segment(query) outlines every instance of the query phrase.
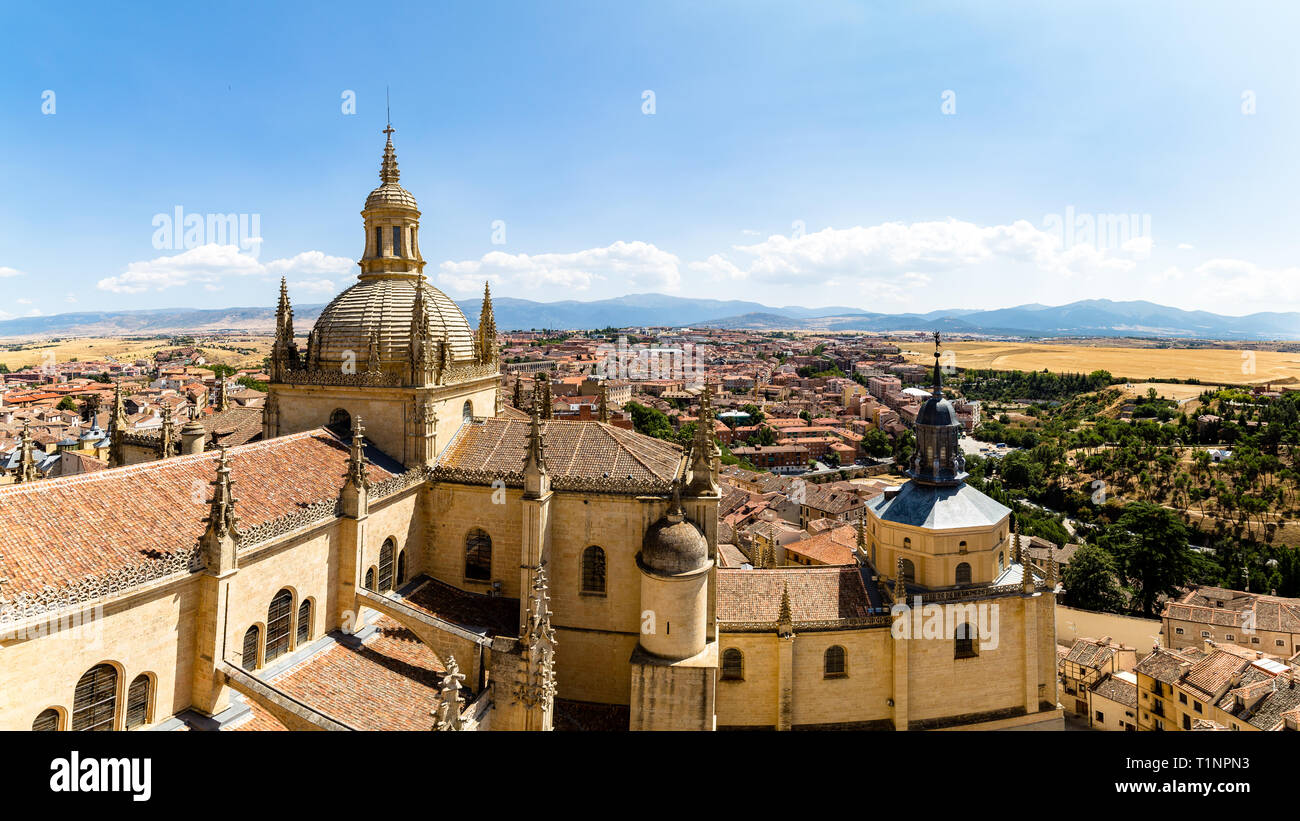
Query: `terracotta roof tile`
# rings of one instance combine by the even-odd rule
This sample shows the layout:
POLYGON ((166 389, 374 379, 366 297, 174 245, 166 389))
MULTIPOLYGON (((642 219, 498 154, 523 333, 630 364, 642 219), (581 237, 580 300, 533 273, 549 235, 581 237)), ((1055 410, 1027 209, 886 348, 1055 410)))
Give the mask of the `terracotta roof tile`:
POLYGON ((821 566, 816 567, 750 570, 719 568, 717 572, 717 621, 722 622, 772 622, 778 617, 783 589, 788 589, 794 622, 834 620, 868 616, 872 605, 857 566, 821 566))

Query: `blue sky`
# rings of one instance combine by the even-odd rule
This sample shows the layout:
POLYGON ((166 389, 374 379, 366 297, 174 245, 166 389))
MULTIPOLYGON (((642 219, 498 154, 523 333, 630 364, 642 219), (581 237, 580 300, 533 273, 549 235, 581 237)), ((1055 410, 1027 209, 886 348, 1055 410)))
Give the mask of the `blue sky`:
POLYGON ((1293 38, 1300 16, 1292 3, 772 3, 752 2, 333 4, 162 4, 121 14, 99 4, 10 7, 0 26, 0 258, 1 316, 103 309, 272 304, 279 275, 289 277, 296 302, 323 302, 352 281, 363 240, 359 209, 377 180, 388 85, 402 182, 420 200, 426 274, 456 298, 477 294, 488 278, 497 294, 544 300, 600 298, 647 291, 803 305, 851 305, 885 312, 1061 302, 1084 298, 1141 299, 1224 313, 1300 309, 1300 266, 1295 253, 1300 81, 1293 38), (193 248, 157 248, 154 219, 180 206, 185 214, 256 214, 262 241, 253 254, 202 239, 193 248), (342 113, 345 91, 355 92, 356 114, 342 113))

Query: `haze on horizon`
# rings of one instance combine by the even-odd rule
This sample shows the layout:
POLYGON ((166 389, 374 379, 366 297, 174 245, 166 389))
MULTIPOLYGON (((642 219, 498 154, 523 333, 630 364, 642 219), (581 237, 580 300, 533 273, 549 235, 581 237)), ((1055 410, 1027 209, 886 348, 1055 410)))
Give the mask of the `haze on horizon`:
POLYGON ((362 243, 359 207, 377 179, 388 85, 402 181, 423 208, 421 243, 431 281, 459 300, 475 296, 489 279, 496 295, 548 302, 652 293, 802 307, 847 306, 884 313, 1062 304, 1082 299, 1138 300, 1229 315, 1300 309, 1300 272, 1294 253, 1297 177, 1293 138, 1300 121, 1297 57, 1287 40, 1300 18, 1295 8, 1247 2, 1226 10, 1175 3, 1097 3, 1073 10, 1007 2, 996 9, 956 9, 939 2, 885 10, 845 1, 806 7, 748 3, 619 5, 568 3, 432 10, 396 2, 382 15, 356 15, 346 4, 325 4, 312 16, 248 5, 215 17, 178 6, 128 18, 98 9, 15 8, 6 33, 0 94, 11 127, 0 131, 0 164, 9 196, 0 198, 0 276, 9 293, 0 318, 85 310, 271 305, 282 274, 297 304, 322 303, 353 281, 362 243), (247 250, 206 240, 158 248, 158 219, 182 213, 255 215, 261 241, 247 250), (106 37, 121 45, 113 60, 92 45, 106 37))

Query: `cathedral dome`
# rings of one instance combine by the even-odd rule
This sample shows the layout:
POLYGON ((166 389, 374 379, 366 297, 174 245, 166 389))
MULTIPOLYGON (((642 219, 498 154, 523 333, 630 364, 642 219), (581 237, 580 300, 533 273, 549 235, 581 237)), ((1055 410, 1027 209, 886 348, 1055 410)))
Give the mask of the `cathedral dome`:
POLYGON ((640 560, 646 568, 664 575, 675 575, 689 573, 705 567, 708 563, 708 542, 696 525, 684 518, 679 510, 666 515, 649 528, 644 537, 640 560))
POLYGON ((417 287, 422 287, 427 310, 430 340, 448 344, 451 361, 471 360, 474 356, 474 336, 466 317, 452 299, 420 278, 387 276, 364 278, 340 294, 324 308, 313 327, 309 367, 321 370, 333 370, 349 363, 358 372, 367 370, 371 341, 375 341, 377 358, 385 371, 403 372, 411 361, 412 320, 415 313, 417 287))
POLYGON ((410 192, 395 182, 386 182, 368 194, 365 204, 365 210, 384 208, 399 208, 418 211, 416 199, 410 192))

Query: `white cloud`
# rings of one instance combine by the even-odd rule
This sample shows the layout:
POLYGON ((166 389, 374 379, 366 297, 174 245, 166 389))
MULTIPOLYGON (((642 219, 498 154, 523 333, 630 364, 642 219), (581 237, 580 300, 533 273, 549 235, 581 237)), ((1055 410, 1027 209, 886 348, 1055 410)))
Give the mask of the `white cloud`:
POLYGON ((0 266, 0 278, 4 278, 23 275, 23 272, 11 267, 0 266))
POLYGON ((1178 250, 1194 250, 1194 245, 1187 243, 1180 243, 1176 246, 1178 250))
POLYGON ((1023 220, 1005 225, 983 226, 954 219, 939 222, 891 223, 842 229, 830 228, 796 237, 775 235, 753 245, 732 246, 736 260, 725 254, 714 254, 704 261, 690 264, 690 269, 726 280, 752 279, 759 282, 792 285, 807 283, 826 284, 828 280, 875 282, 866 292, 878 297, 896 293, 899 287, 920 288, 929 282, 928 275, 998 264, 1030 265, 1043 272, 1060 276, 1129 271, 1135 266, 1134 258, 1146 258, 1152 245, 1149 238, 1129 240, 1121 252, 1107 252, 1089 244, 1076 244, 1064 250, 1060 238, 1023 220))
POLYGON ((33 300, 25 298, 19 298, 15 300, 18 304, 25 305, 29 305, 33 304, 33 300))
POLYGON ((328 256, 318 251, 303 252, 293 257, 261 263, 251 256, 240 253, 237 246, 208 244, 177 254, 128 264, 126 272, 99 280, 97 288, 117 293, 139 293, 152 290, 159 291, 174 287, 199 285, 210 291, 220 290, 226 281, 249 276, 345 274, 355 266, 355 262, 344 258, 328 256))
POLYGON ((334 281, 326 279, 321 279, 317 280, 289 280, 287 284, 292 294, 300 292, 311 295, 327 295, 332 294, 338 289, 338 285, 334 281))
POLYGON ((1208 306, 1208 310, 1218 313, 1245 313, 1259 311, 1294 311, 1300 303, 1300 267, 1270 268, 1244 260, 1228 258, 1216 258, 1204 262, 1189 270, 1185 270, 1176 266, 1168 268, 1154 278, 1165 286, 1176 285, 1180 303, 1208 306))
POLYGON ((570 253, 512 254, 494 251, 477 260, 443 262, 439 269, 439 283, 453 290, 472 293, 480 291, 484 279, 515 293, 545 291, 548 300, 567 292, 589 292, 597 283, 611 283, 616 294, 647 290, 672 292, 679 289, 681 279, 679 258, 651 244, 639 241, 628 242, 618 241, 609 246, 570 253))

